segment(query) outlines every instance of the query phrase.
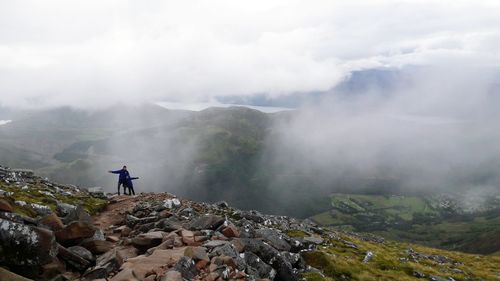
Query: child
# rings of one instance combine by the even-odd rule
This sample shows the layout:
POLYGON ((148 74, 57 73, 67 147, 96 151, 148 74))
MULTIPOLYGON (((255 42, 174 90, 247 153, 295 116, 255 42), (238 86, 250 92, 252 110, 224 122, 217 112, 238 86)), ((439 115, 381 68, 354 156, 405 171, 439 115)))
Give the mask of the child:
POLYGON ((124 185, 126 187, 129 189, 129 194, 127 195, 135 195, 135 192, 133 187, 133 183, 132 181, 140 178, 138 177, 132 177, 128 176, 124 185))

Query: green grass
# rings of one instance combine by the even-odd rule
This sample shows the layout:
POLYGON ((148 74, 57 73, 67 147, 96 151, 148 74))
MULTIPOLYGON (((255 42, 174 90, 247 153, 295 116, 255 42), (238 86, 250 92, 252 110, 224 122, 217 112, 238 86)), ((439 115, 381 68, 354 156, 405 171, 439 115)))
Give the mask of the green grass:
POLYGON ((380 243, 362 240, 350 235, 338 232, 336 238, 329 240, 329 246, 320 247, 317 251, 303 253, 307 264, 320 270, 325 276, 318 273, 307 273, 302 276, 308 281, 333 280, 418 280, 413 276, 414 272, 446 278, 452 277, 456 280, 497 280, 500 276, 500 256, 490 256, 474 255, 435 249, 417 245, 389 241, 384 243, 380 243), (443 256, 453 262, 439 263, 431 259, 424 259, 410 260, 407 252, 409 248, 426 255, 438 255, 443 256), (364 264, 363 260, 368 250, 376 254, 371 261, 364 264), (358 249, 347 247, 344 241, 348 241, 357 245, 358 249))
POLYGON ((29 206, 29 204, 34 203, 47 206, 51 208, 51 210, 56 211, 57 202, 65 203, 77 206, 79 205, 92 215, 97 213, 101 210, 108 204, 107 200, 90 196, 87 192, 73 192, 73 196, 65 196, 55 192, 51 188, 44 185, 37 181, 36 183, 27 185, 28 189, 22 190, 21 186, 17 186, 12 184, 0 183, 0 189, 4 190, 8 192, 13 192, 13 195, 8 198, 13 207, 15 212, 33 217, 37 214, 29 206), (23 201, 28 204, 25 206, 20 206, 13 203, 16 201, 23 201), (54 196, 54 198, 42 193, 39 191, 44 191, 51 192, 54 196))
POLYGON ((437 208, 437 201, 431 198, 412 196, 392 196, 348 194, 333 194, 331 198, 332 209, 315 215, 311 219, 321 225, 332 226, 344 230, 352 230, 360 232, 372 232, 390 239, 406 242, 412 242, 445 249, 487 254, 494 253, 500 249, 500 240, 493 237, 500 237, 500 209, 492 210, 486 213, 480 213, 469 215, 451 215, 445 210, 437 208))

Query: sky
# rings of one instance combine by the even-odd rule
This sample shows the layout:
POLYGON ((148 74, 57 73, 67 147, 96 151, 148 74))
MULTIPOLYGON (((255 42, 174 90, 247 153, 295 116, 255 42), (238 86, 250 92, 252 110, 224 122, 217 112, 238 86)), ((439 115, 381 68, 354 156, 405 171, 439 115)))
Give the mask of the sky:
POLYGON ((96 1, 64 1, 6 0, 0 2, 0 105, 14 107, 49 107, 65 105, 80 107, 101 107, 115 103, 137 103, 146 101, 187 102, 191 103, 212 102, 219 96, 248 96, 263 93, 273 98, 299 92, 327 91, 347 79, 353 71, 378 68, 401 68, 411 65, 434 66, 445 71, 458 68, 486 69, 497 68, 500 63, 500 6, 498 1, 317 1, 282 0, 248 1, 96 1))

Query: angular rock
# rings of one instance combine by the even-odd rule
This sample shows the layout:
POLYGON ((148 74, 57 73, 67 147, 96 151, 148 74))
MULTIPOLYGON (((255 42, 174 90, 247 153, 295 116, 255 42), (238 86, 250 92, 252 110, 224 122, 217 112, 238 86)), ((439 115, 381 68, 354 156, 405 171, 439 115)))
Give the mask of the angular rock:
POLYGON ((57 254, 57 246, 53 232, 42 228, 25 225, 2 219, 0 219, 0 261, 5 264, 30 266, 41 265, 51 262, 57 254))
POLYGON ((35 203, 31 203, 30 206, 36 214, 42 216, 47 215, 53 212, 52 211, 48 206, 35 203))
POLYGON ((78 207, 75 206, 70 204, 59 202, 57 202, 56 209, 57 213, 61 216, 63 217, 68 215, 78 207))
POLYGON ((279 252, 274 248, 268 244, 263 242, 263 241, 258 239, 244 238, 240 238, 239 241, 241 243, 245 246, 243 247, 244 251, 252 252, 261 258, 264 262, 268 263, 272 260, 279 256, 279 252))
POLYGON ((110 279, 112 281, 138 281, 143 280, 145 279, 140 279, 134 271, 133 269, 126 269, 121 271, 110 279))
POLYGON ((324 241, 325 240, 320 237, 308 236, 310 237, 303 237, 302 239, 303 243, 308 244, 308 243, 316 245, 320 245, 323 244, 324 241))
POLYGON ((7 200, 0 198, 0 211, 9 212, 13 212, 13 208, 7 200))
POLYGON ((244 260, 247 265, 247 267, 246 272, 254 278, 257 279, 263 278, 267 278, 273 280, 276 275, 276 271, 270 266, 262 261, 258 256, 251 252, 245 252, 244 255, 244 260))
POLYGON ((225 201, 219 201, 215 203, 214 204, 214 205, 220 208, 224 208, 224 209, 229 207, 229 204, 225 201))
POLYGON ((169 232, 178 230, 182 228, 182 226, 180 222, 177 219, 173 218, 164 218, 166 219, 162 219, 154 224, 155 227, 158 228, 162 229, 164 231, 169 232))
POLYGON ((193 246, 194 245, 201 244, 196 242, 195 243, 194 233, 191 231, 186 230, 182 230, 181 232, 182 242, 187 245, 193 246))
POLYGON ((204 215, 194 220, 190 223, 189 228, 191 230, 200 230, 207 229, 214 230, 216 229, 224 223, 225 219, 219 216, 208 214, 210 215, 204 215))
POLYGON ((83 222, 92 223, 93 221, 92 217, 88 214, 82 206, 78 206, 74 209, 69 210, 69 214, 62 218, 62 221, 66 224, 70 224, 71 222, 78 221, 83 222))
POLYGON ((91 262, 83 257, 78 253, 78 250, 72 251, 62 246, 59 246, 58 251, 59 256, 70 265, 72 266, 76 269, 80 271, 82 271, 88 268, 91 264, 91 262))
POLYGON ((226 256, 235 258, 238 257, 238 253, 233 247, 231 244, 225 244, 227 245, 220 246, 212 249, 210 253, 210 255, 211 257, 216 256, 226 256))
POLYGON ((41 266, 41 269, 42 273, 40 277, 41 279, 46 280, 51 280, 58 279, 56 278, 67 271, 66 266, 62 261, 57 258, 54 258, 53 261, 47 264, 41 266))
POLYGON ((132 244, 137 248, 144 251, 152 247, 159 246, 162 242, 167 233, 166 233, 162 231, 153 231, 155 232, 151 232, 140 234, 132 239, 132 244))
POLYGON ((230 238, 234 237, 238 237, 240 236, 240 232, 238 228, 234 225, 232 224, 230 224, 222 230, 222 234, 227 237, 230 238))
POLYGON ((182 276, 182 274, 178 271, 174 270, 170 270, 159 280, 164 281, 183 281, 182 276))
POLYGON ((273 280, 282 281, 298 281, 299 279, 292 266, 289 262, 280 255, 276 256, 276 257, 271 265, 275 269, 277 273, 275 279, 273 280))
POLYGON ((288 236, 286 236, 278 232, 277 230, 269 228, 264 228, 256 230, 256 236, 262 238, 272 246, 276 249, 280 251, 290 251, 291 247, 289 243, 284 239, 288 236))
POLYGON ((79 256, 91 262, 95 261, 95 258, 93 254, 88 250, 83 247, 79 246, 71 246, 73 247, 68 247, 67 249, 74 254, 79 256))
POLYGON ((203 244, 203 247, 210 248, 210 249, 213 248, 223 246, 229 244, 230 244, 230 242, 221 240, 211 240, 203 244))
POLYGON ((185 251, 184 254, 184 256, 186 256, 192 259, 196 262, 201 260, 210 261, 210 260, 206 251, 206 248, 200 247, 194 247, 188 246, 185 251))
POLYGON ((54 231, 58 231, 62 229, 63 229, 64 226, 61 220, 55 213, 51 213, 51 214, 44 216, 39 222, 40 224, 45 226, 49 228, 50 230, 54 231))
POLYGON ((194 260, 188 257, 184 256, 179 260, 174 267, 174 270, 179 272, 181 274, 182 278, 189 280, 193 280, 195 276, 196 276, 198 271, 195 265, 195 264, 194 260))
POLYGON ((185 247, 181 247, 181 248, 162 250, 159 249, 154 251, 150 256, 145 256, 143 255, 128 259, 122 266, 123 269, 133 269, 138 279, 142 280, 150 272, 156 270, 160 270, 161 268, 170 267, 176 264, 184 255, 185 247))
POLYGON ((56 240, 63 245, 69 245, 74 244, 86 238, 92 237, 97 229, 91 224, 86 222, 74 221, 69 224, 61 230, 55 232, 56 240))
POLYGON ((1 219, 5 219, 10 221, 23 224, 27 224, 35 226, 37 225, 37 223, 35 219, 25 216, 15 213, 4 212, 0 212, 0 217, 1 219))
POLYGON ((113 248, 114 244, 111 242, 103 240, 87 240, 83 242, 80 245, 88 250, 94 254, 102 254, 107 252, 113 248))

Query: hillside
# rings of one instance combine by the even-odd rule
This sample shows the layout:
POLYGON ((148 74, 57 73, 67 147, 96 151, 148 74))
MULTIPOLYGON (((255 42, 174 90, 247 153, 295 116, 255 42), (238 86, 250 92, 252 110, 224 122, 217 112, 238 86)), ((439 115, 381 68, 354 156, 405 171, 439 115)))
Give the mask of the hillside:
POLYGON ((0 280, 75 280, 107 278, 111 280, 267 280, 423 280, 494 280, 500 278, 500 257, 473 255, 434 249, 416 245, 391 241, 372 235, 341 231, 322 228, 307 220, 300 220, 289 217, 265 215, 255 211, 244 211, 233 208, 222 202, 211 204, 177 198, 169 193, 144 193, 133 197, 123 196, 107 196, 98 190, 87 191, 73 186, 56 184, 34 176, 28 171, 19 171, 2 168, 0 172, 1 188, 0 203, 0 280), (95 213, 92 218, 87 212, 95 213))
POLYGON ((453 197, 449 195, 433 196, 397 196, 346 194, 332 194, 331 199, 331 210, 313 216, 312 220, 320 224, 348 230, 376 233, 390 239, 417 243, 440 248, 476 253, 490 254, 500 251, 499 239, 500 235, 500 197, 493 195, 480 204, 471 205, 458 196, 453 197))
POLYGON ((39 174, 60 182, 68 182, 85 186, 102 186, 109 192, 114 191, 115 179, 103 172, 127 164, 135 174, 142 176, 138 189, 150 191, 169 191, 192 199, 213 202, 222 199, 242 209, 253 208, 272 213, 305 217, 327 209, 328 203, 323 196, 323 191, 306 191, 301 187, 305 184, 315 184, 312 176, 299 178, 292 174, 282 173, 280 164, 270 161, 269 138, 274 134, 273 125, 276 121, 284 120, 294 113, 282 113, 268 114, 246 108, 211 108, 200 112, 172 111, 153 105, 117 106, 105 110, 85 111, 68 108, 59 108, 43 111, 24 112, 11 123, 0 127, 0 162, 13 167, 30 168, 39 174), (281 182, 275 182, 275 174, 280 174, 281 182))

